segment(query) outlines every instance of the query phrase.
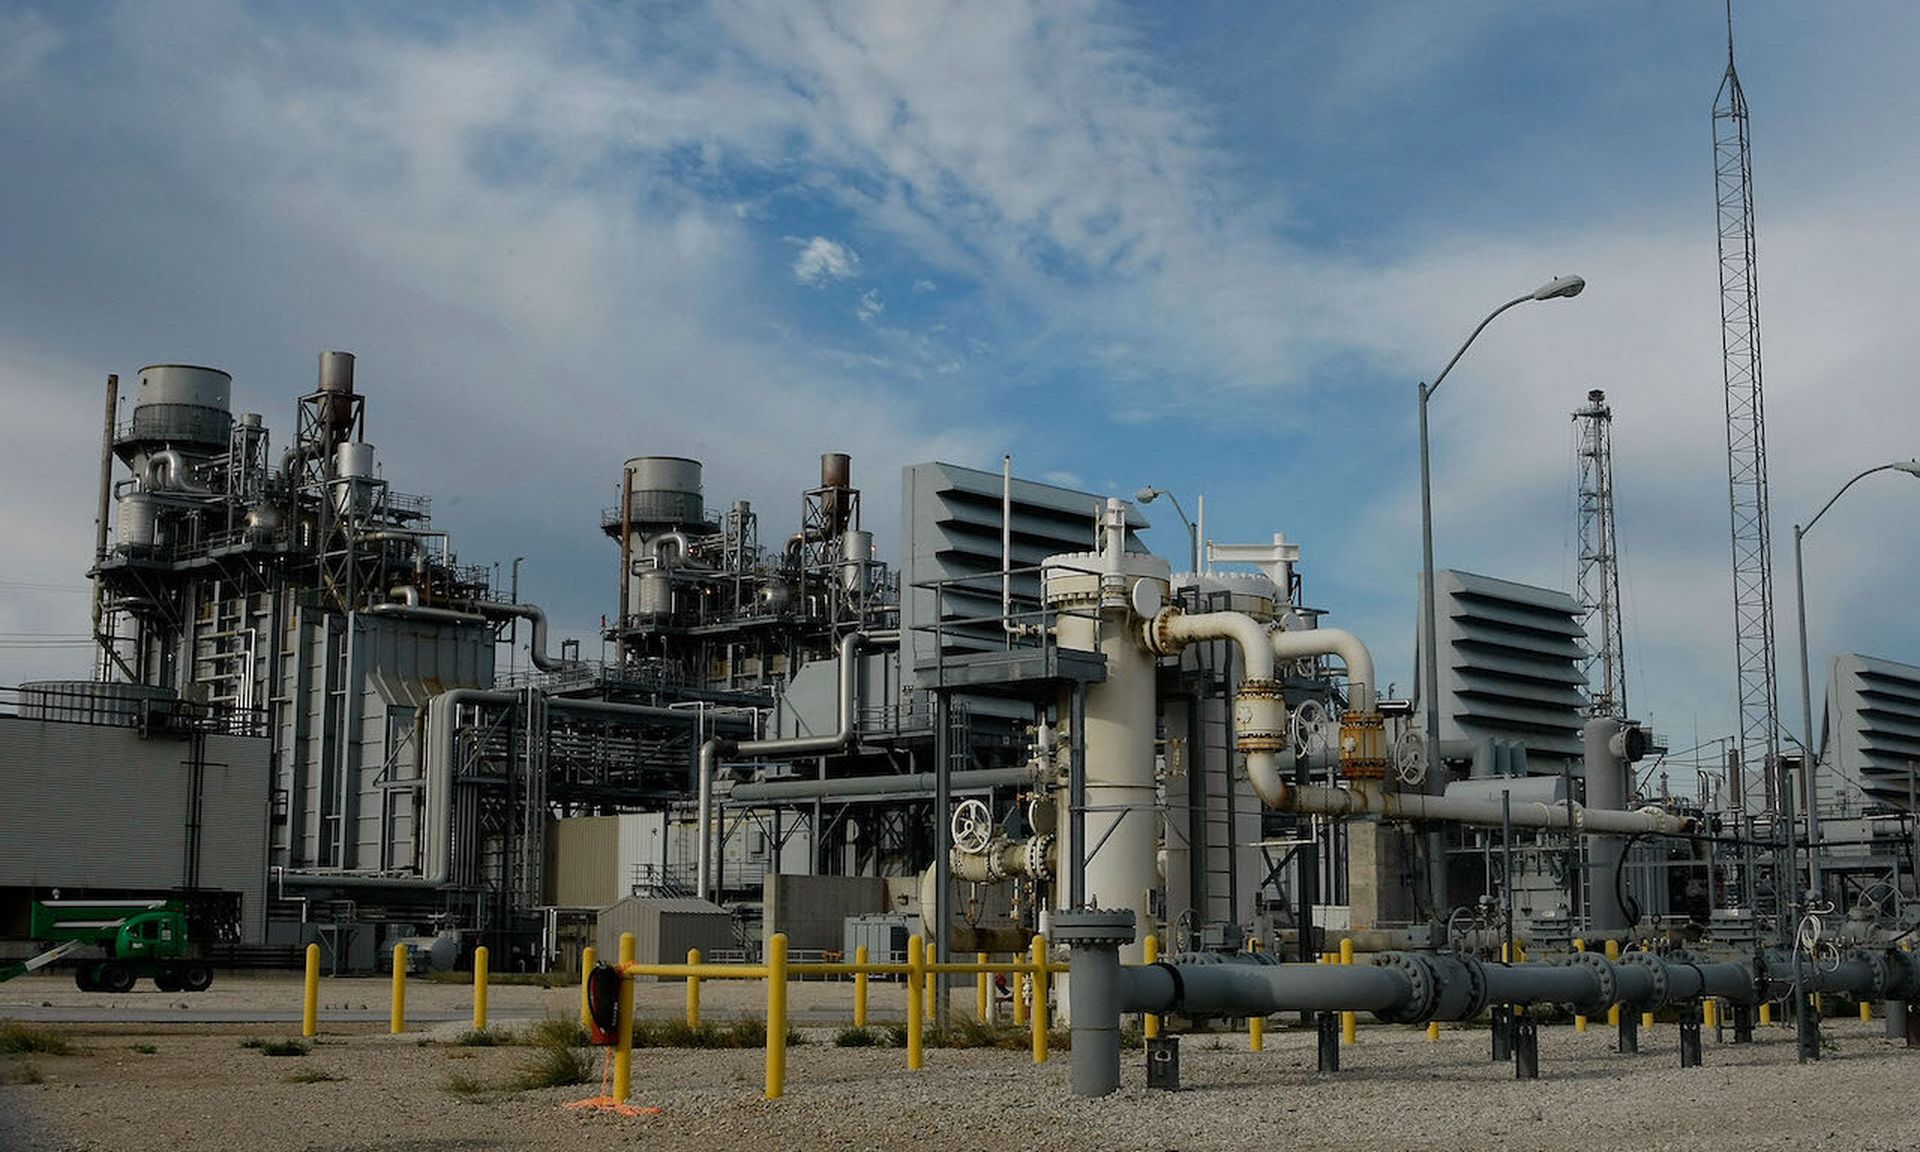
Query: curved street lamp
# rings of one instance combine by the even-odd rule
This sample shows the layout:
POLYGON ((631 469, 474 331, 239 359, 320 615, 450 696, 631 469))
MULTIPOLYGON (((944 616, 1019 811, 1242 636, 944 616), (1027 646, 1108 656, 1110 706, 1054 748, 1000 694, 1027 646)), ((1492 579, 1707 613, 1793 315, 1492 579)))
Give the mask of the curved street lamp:
POLYGON ((1175 494, 1168 490, 1148 486, 1140 488, 1136 494, 1136 502, 1143 505, 1149 504, 1162 495, 1168 497, 1177 515, 1186 527, 1190 546, 1190 571, 1199 573, 1198 540, 1195 523, 1187 517, 1175 494))
POLYGON ((1817 805, 1817 755, 1811 708, 1808 637, 1804 590, 1803 563, 1803 538, 1815 524, 1854 484, 1868 476, 1885 471, 1901 471, 1920 478, 1920 459, 1887 463, 1864 470, 1847 481, 1804 526, 1796 524, 1793 529, 1796 596, 1799 639, 1799 657, 1803 710, 1802 751, 1802 773, 1807 815, 1809 891, 1817 895, 1823 894, 1823 878, 1819 858, 1820 829, 1817 805))
MULTIPOLYGON (((1510 300, 1491 311, 1470 334, 1432 383, 1419 384, 1419 446, 1420 452, 1425 616, 1423 638, 1426 690, 1432 697, 1425 701, 1426 723, 1426 759, 1429 787, 1440 779, 1439 760, 1440 729, 1437 640, 1437 600, 1434 571, 1428 409, 1430 398, 1479 335, 1496 317, 1523 303, 1578 296, 1587 284, 1578 274, 1556 277, 1529 293, 1510 300)), ((1444 913, 1440 907, 1445 901, 1445 873, 1437 856, 1429 866, 1429 895, 1435 916, 1444 913)))

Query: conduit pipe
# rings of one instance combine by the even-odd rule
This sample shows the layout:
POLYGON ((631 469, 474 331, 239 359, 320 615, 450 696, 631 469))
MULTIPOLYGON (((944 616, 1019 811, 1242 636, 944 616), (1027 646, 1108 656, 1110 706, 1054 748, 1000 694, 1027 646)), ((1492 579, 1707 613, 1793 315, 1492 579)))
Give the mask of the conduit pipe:
MULTIPOLYGON (((828 780, 786 780, 739 784, 732 790, 731 799, 745 803, 778 803, 839 797, 925 798, 934 795, 937 783, 933 772, 828 780)), ((968 770, 950 773, 949 786, 956 791, 970 791, 1039 783, 1049 773, 1031 766, 1015 768, 968 770)))
POLYGON ((851 746, 858 737, 859 684, 857 655, 866 648, 899 643, 899 633, 896 629, 861 632, 850 632, 841 638, 838 648, 840 678, 837 705, 838 715, 836 731, 827 736, 748 741, 732 741, 716 737, 706 740, 700 748, 697 787, 697 840, 696 897, 710 900, 714 894, 711 886, 714 839, 712 832, 714 802, 713 785, 721 754, 752 757, 818 755, 840 751, 851 746))
POLYGON ((176 491, 199 495, 208 494, 209 490, 191 479, 183 456, 178 450, 164 449, 149 455, 142 478, 142 488, 149 491, 176 491))
POLYGON ((1375 708, 1376 694, 1374 666, 1370 652, 1359 638, 1344 629, 1315 628, 1296 631, 1277 629, 1270 633, 1271 644, 1276 660, 1286 660, 1322 656, 1336 656, 1344 663, 1350 686, 1349 709, 1358 712, 1372 712, 1375 708))
POLYGON ((508 604, 482 600, 475 605, 483 615, 495 618, 525 618, 532 624, 529 651, 533 666, 541 672, 555 672, 578 666, 578 662, 566 661, 547 653, 548 624, 543 610, 534 604, 526 603, 508 604))

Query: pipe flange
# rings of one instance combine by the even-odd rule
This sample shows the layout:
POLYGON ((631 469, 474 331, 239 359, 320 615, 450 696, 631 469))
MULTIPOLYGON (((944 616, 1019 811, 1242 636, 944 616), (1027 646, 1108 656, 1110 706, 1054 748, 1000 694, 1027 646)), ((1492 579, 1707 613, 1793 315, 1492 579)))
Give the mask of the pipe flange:
POLYGON ((1142 638, 1147 648, 1157 656, 1175 655, 1183 649, 1184 644, 1171 636, 1171 628, 1174 621, 1185 615, 1179 608, 1167 607, 1155 614, 1142 630, 1142 638))
POLYGON ((1490 998, 1489 988, 1484 964, 1479 958, 1463 953, 1456 953, 1451 958, 1458 966, 1467 983, 1469 1002, 1459 1019, 1471 1019, 1487 1008, 1490 998))
POLYGON ((1134 914, 1131 909, 1093 909, 1081 911, 1056 911, 1053 918, 1053 943, 1081 947, 1121 946, 1133 944, 1136 937, 1134 914))
POLYGON ((1389 952, 1375 957, 1375 966, 1391 970, 1402 976, 1408 983, 1408 996, 1405 1002, 1393 1008, 1374 1012, 1375 1018, 1385 1023, 1400 1024, 1411 1024, 1423 1022, 1432 1016, 1438 993, 1438 979, 1427 959, 1416 954, 1401 952, 1389 952))
POLYGON ((1654 953, 1640 951, 1629 953, 1621 958, 1621 963, 1647 968, 1652 984, 1651 1001, 1640 1006, 1644 1010, 1653 1010, 1669 1002, 1669 983, 1666 962, 1654 953))
POLYGON ((1052 878, 1052 868, 1050 862, 1055 838, 1055 834, 1047 833, 1032 837, 1026 843, 1024 853, 1024 862, 1026 874, 1029 878, 1036 880, 1046 880, 1052 878))
POLYGON ((1863 962, 1872 974, 1872 998, 1877 1000, 1886 998, 1890 975, 1889 967, 1884 953, 1873 949, 1857 948, 1849 954, 1848 959, 1863 962))
POLYGON ((1618 999, 1618 983, 1613 964, 1600 954, 1589 952, 1578 952, 1566 961, 1568 966, 1585 968, 1593 977, 1597 990, 1593 1000, 1575 1004, 1576 1011, 1583 1016, 1597 1016, 1605 1014, 1618 999))

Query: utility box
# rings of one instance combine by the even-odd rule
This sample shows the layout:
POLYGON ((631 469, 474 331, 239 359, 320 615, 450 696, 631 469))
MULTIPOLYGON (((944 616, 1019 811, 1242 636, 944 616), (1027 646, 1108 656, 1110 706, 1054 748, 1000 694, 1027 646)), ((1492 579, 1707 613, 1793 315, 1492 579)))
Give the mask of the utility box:
POLYGON ((846 917, 844 923, 844 957, 851 963, 861 946, 868 948, 868 960, 872 963, 902 963, 906 961, 907 943, 911 935, 919 930, 920 918, 894 913, 883 913, 846 917))
POLYGON ((1148 1088, 1172 1091, 1179 1089, 1179 1053, 1177 1036, 1146 1039, 1146 1079, 1148 1088))
POLYGON ((630 932, 635 936, 636 962, 648 964, 684 964, 689 949, 698 947, 706 958, 716 951, 735 947, 732 916, 724 909, 708 901, 690 898, 659 898, 630 896, 601 911, 596 920, 595 937, 598 956, 611 964, 618 955, 620 934, 630 932))

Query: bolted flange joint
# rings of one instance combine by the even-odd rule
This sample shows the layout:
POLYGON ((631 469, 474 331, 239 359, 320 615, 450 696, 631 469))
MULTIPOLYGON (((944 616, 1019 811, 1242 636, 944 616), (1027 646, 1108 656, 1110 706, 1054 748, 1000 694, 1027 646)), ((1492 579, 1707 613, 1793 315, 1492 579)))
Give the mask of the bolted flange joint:
POLYGON ((1092 909, 1077 911, 1056 911, 1053 917, 1053 942, 1074 947, 1118 947, 1132 944, 1136 937, 1133 911, 1129 909, 1092 909))

